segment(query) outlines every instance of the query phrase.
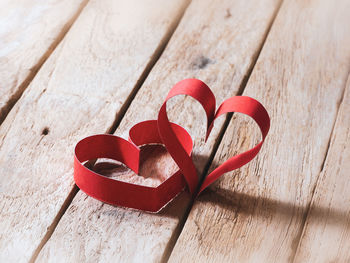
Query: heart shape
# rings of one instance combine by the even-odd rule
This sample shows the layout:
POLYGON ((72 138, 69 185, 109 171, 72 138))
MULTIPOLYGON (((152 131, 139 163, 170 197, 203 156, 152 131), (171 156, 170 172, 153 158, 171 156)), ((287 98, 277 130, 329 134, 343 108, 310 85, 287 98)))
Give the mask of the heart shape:
MULTIPOLYGON (((145 186, 121 181, 109 178, 87 168, 83 163, 87 161, 99 158, 108 158, 121 162, 131 169, 134 173, 138 174, 139 170, 140 152, 139 146, 149 144, 161 144, 162 142, 159 136, 156 119, 139 123, 132 127, 129 132, 129 141, 117 136, 106 134, 94 135, 79 141, 75 148, 74 169, 74 178, 75 182, 79 188, 89 195, 101 201, 115 205, 133 208, 153 212, 157 212, 183 190, 186 185, 180 170, 176 172, 156 187, 145 186)), ((175 134, 180 138, 183 143, 186 153, 190 156, 193 146, 192 139, 185 129, 180 126, 175 124, 170 124, 175 134)))
POLYGON ((252 160, 260 150, 270 127, 270 119, 264 107, 257 100, 244 96, 235 96, 224 101, 215 112, 216 103, 214 94, 205 83, 197 79, 185 79, 176 84, 169 92, 158 114, 158 119, 141 122, 132 127, 129 132, 129 142, 117 136, 104 134, 91 136, 79 141, 75 148, 74 171, 74 179, 78 187, 90 196, 107 203, 153 212, 158 211, 174 198, 187 185, 190 191, 194 196, 198 196, 203 190, 225 173, 238 168, 252 160), (198 176, 191 157, 193 142, 187 131, 180 126, 169 121, 166 110, 167 101, 177 95, 189 95, 200 103, 206 112, 207 120, 207 127, 206 140, 213 126, 215 119, 223 114, 231 112, 240 112, 253 118, 260 128, 262 135, 262 141, 251 149, 245 152, 232 157, 227 160, 208 175, 198 190, 198 176), (144 186, 120 181, 103 176, 87 168, 82 162, 99 158, 107 158, 122 162, 137 174, 139 170, 140 150, 139 146, 152 143, 163 144, 180 169, 157 187, 144 186))
POLYGON ((206 113, 207 119, 207 126, 206 141, 209 136, 215 120, 220 116, 226 113, 237 112, 247 115, 252 118, 258 125, 262 134, 262 138, 261 142, 251 149, 245 152, 232 157, 219 166, 206 177, 201 186, 197 194, 198 195, 206 188, 215 181, 223 174, 236 169, 251 161, 257 154, 260 150, 269 130, 270 124, 270 119, 268 113, 261 103, 254 99, 246 96, 234 96, 224 101, 215 112, 216 100, 214 95, 208 86, 203 82, 197 79, 185 79, 176 84, 170 91, 160 109, 158 116, 158 125, 160 137, 168 151, 181 170, 185 178, 191 193, 195 194, 198 183, 198 178, 195 167, 190 156, 187 155, 183 146, 181 143, 181 139, 177 137, 172 128, 166 112, 166 105, 168 100, 178 95, 186 95, 190 96, 199 102, 202 106, 206 113))

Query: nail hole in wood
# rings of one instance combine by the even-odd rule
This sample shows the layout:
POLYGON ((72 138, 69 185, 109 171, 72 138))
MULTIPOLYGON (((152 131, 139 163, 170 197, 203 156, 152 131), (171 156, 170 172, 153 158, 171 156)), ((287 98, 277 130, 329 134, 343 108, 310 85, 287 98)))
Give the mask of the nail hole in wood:
POLYGON ((42 132, 42 135, 48 135, 49 131, 49 128, 47 127, 45 127, 42 132))
POLYGON ((232 15, 230 11, 230 9, 226 9, 226 13, 225 17, 226 19, 231 17, 232 15))
POLYGON ((192 67, 195 69, 202 69, 206 68, 209 64, 211 64, 215 62, 210 59, 204 56, 200 56, 192 63, 192 67))

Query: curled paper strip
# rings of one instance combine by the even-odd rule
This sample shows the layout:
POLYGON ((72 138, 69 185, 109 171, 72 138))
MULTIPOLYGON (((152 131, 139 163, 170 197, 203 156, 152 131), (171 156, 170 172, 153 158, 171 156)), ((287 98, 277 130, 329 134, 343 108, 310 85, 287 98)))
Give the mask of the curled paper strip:
POLYGON ((117 136, 105 134, 91 136, 79 141, 75 148, 74 169, 74 179, 78 187, 90 196, 107 203, 153 212, 157 212, 169 202, 187 186, 192 195, 196 196, 225 173, 238 168, 252 160, 260 150, 270 127, 270 119, 264 107, 257 100, 244 96, 235 96, 224 101, 215 112, 216 103, 214 94, 205 83, 197 79, 185 79, 176 84, 170 91, 159 111, 158 119, 141 122, 132 127, 129 132, 129 142, 117 136), (262 134, 262 141, 250 150, 232 157, 226 161, 205 177, 203 184, 199 186, 199 179, 191 157, 193 142, 187 131, 180 126, 169 121, 166 110, 166 104, 168 100, 177 95, 189 95, 200 103, 204 109, 207 117, 207 139, 213 126, 215 119, 223 114, 231 112, 237 112, 245 114, 253 118, 258 125, 262 134), (95 172, 83 165, 85 161, 101 158, 107 158, 122 162, 137 174, 139 170, 140 150, 139 146, 153 143, 163 144, 180 169, 157 187, 144 186, 120 181, 106 177, 95 172))

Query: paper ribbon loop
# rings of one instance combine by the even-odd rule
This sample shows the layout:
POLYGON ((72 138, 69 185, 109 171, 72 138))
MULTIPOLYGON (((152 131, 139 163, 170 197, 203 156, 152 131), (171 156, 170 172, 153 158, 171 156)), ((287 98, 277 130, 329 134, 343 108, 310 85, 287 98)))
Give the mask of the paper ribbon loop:
MULTIPOLYGON (((99 200, 110 204, 133 208, 153 212, 157 212, 183 190, 186 184, 180 171, 175 172, 174 174, 157 187, 143 186, 117 180, 103 176, 88 168, 82 164, 86 161, 101 158, 107 158, 122 162, 137 174, 139 170, 140 150, 138 146, 152 143, 161 144, 162 142, 158 133, 157 120, 152 120, 139 123, 130 129, 129 141, 123 139, 117 136, 105 134, 91 136, 79 141, 75 148, 74 169, 74 180, 79 188, 89 195, 99 200), (143 132, 146 130, 151 132, 143 132)), ((192 139, 185 129, 178 125, 172 123, 171 126, 177 136, 182 139, 186 153, 190 154, 192 150, 192 139)))
POLYGON ((170 91, 160 109, 158 116, 158 124, 159 134, 166 148, 182 172, 184 176, 191 193, 194 194, 198 186, 198 177, 197 172, 191 157, 184 150, 181 141, 176 136, 171 127, 166 110, 166 105, 168 100, 178 95, 186 95, 190 96, 199 102, 205 110, 207 118, 207 129, 209 130, 215 115, 215 110, 216 104, 214 95, 207 85, 203 82, 197 79, 186 79, 176 84, 170 91))
POLYGON ((259 152, 262 145, 268 132, 270 125, 270 119, 268 114, 266 110, 261 103, 256 100, 246 96, 236 96, 228 99, 223 102, 216 112, 214 120, 223 114, 231 112, 235 112, 242 113, 246 115, 251 117, 258 125, 262 134, 262 138, 261 142, 251 149, 245 152, 232 157, 227 160, 208 175, 203 182, 198 193, 199 194, 206 188, 215 181, 222 175, 228 172, 239 168, 252 160, 257 154, 259 152))

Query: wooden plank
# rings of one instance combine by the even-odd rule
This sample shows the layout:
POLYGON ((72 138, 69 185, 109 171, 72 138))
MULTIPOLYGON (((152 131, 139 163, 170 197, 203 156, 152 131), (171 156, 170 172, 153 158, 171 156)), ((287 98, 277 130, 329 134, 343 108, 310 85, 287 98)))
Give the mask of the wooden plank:
MULTIPOLYGON (((243 94, 256 98, 266 106, 272 121, 270 133, 258 157, 244 168, 229 173, 204 193, 194 205, 170 258, 170 262, 286 262, 293 258, 303 226, 306 211, 326 153, 329 139, 337 114, 338 104, 341 99, 350 65, 350 27, 343 27, 350 22, 348 14, 350 10, 349 2, 344 0, 335 2, 322 0, 304 1, 284 1, 261 53, 243 94)), ((236 114, 228 128, 213 161, 213 168, 238 152, 246 150, 255 144, 261 136, 252 122, 236 114)))
POLYGON ((28 1, 22 0, 2 0, 0 3, 0 124, 8 113, 35 75, 38 70, 67 32, 87 2, 87 0, 62 0, 64 1, 50 0, 28 1))
POLYGON ((74 184, 72 174, 72 162, 74 145, 80 139, 90 134, 107 132, 122 113, 122 109, 128 101, 128 97, 138 88, 139 81, 156 60, 173 31, 187 5, 187 1, 163 1, 159 0, 135 1, 94 0, 89 2, 63 41, 53 53, 0 127, 0 171, 1 185, 0 198, 1 210, 0 233, 0 262, 24 262, 34 258, 53 230, 65 208, 74 194, 74 184))
MULTIPOLYGON (((263 42, 270 23, 279 4, 279 1, 270 0, 246 2, 242 0, 230 1, 197 0, 192 2, 168 46, 148 77, 132 103, 116 132, 119 135, 127 136, 129 128, 139 121, 156 118, 159 108, 171 86, 183 78, 196 77, 208 83, 216 95, 219 103, 224 99, 235 94, 255 60, 257 54, 263 42)), ((63 261, 120 262, 157 262, 166 260, 178 235, 189 200, 188 193, 183 193, 170 205, 159 214, 151 214, 107 205, 86 196, 83 192, 79 192, 62 218, 52 236, 39 255, 38 262, 54 261, 58 259, 63 261)), ((225 118, 219 120, 208 143, 204 146, 205 124, 205 115, 198 104, 194 104, 190 98, 169 101, 169 112, 171 119, 187 128, 195 140, 195 159, 198 169, 202 171, 216 141, 225 118)))
POLYGON ((294 262, 349 262, 350 256, 350 244, 349 240, 350 234, 350 196, 349 192, 350 186, 350 117, 350 78, 348 78, 347 86, 343 100, 341 104, 324 168, 321 173, 313 198, 310 209, 296 255, 294 262))

